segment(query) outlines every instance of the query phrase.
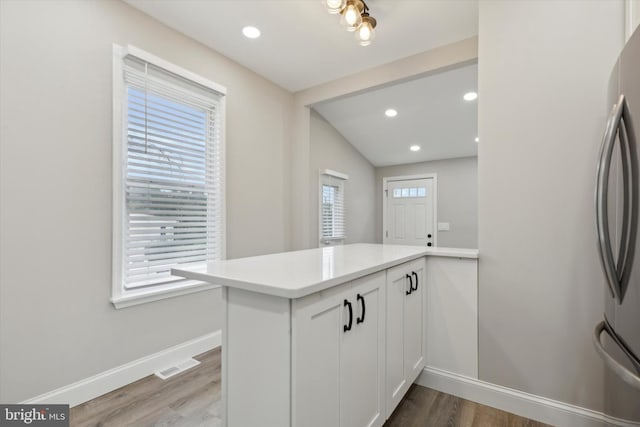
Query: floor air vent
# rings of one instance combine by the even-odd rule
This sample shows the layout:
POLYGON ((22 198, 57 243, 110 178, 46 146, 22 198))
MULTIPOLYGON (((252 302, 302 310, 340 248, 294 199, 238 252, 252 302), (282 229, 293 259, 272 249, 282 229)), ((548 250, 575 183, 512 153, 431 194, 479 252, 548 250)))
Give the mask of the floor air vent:
POLYGON ((200 364, 200 362, 192 358, 191 358, 177 364, 173 366, 168 367, 160 371, 155 372, 156 376, 164 380, 169 378, 177 374, 185 371, 200 364))

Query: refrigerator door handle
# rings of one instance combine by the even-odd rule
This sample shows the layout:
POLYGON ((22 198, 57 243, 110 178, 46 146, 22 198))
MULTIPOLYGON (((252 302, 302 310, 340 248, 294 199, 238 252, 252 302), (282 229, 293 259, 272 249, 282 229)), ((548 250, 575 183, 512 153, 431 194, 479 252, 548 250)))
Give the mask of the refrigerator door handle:
POLYGON ((624 298, 631 274, 631 270, 635 257, 636 242, 638 227, 639 189, 637 144, 628 106, 622 95, 620 101, 623 105, 621 124, 619 132, 623 170, 624 197, 622 230, 617 271, 620 298, 621 302, 624 298))
POLYGON ((602 147, 599 160, 597 167, 597 172, 595 205, 596 215, 596 229, 598 240, 598 250, 608 286, 612 297, 619 303, 621 302, 618 284, 618 277, 611 245, 611 239, 609 231, 608 204, 608 195, 609 175, 615 140, 622 115, 624 103, 624 97, 622 94, 619 101, 614 107, 608 120, 603 139, 602 147))
POLYGON ((611 328, 606 320, 599 322, 594 331, 593 342, 595 347, 601 357, 609 369, 610 369, 625 382, 635 389, 640 390, 640 377, 628 369, 612 357, 605 349, 600 340, 600 336, 603 331, 607 333, 617 345, 631 361, 636 369, 640 372, 640 362, 619 338, 611 328))

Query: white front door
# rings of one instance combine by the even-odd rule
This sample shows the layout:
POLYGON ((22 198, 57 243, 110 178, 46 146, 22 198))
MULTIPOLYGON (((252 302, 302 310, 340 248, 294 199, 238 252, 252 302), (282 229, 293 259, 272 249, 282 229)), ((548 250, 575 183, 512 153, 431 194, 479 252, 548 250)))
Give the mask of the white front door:
POLYGON ((429 178, 416 179, 388 180, 385 193, 386 201, 386 209, 384 222, 383 239, 384 243, 427 246, 436 246, 435 230, 434 191, 434 178, 429 178))

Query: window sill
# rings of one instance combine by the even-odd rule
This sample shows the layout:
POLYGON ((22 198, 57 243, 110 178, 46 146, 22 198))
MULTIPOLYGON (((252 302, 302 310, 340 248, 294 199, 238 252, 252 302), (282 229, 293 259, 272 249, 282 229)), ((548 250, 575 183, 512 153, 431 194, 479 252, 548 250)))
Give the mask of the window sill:
POLYGON ((119 309, 160 300, 212 289, 219 288, 219 285, 203 282, 195 282, 187 284, 173 285, 159 288, 135 290, 127 291, 111 298, 112 303, 116 309, 119 309))

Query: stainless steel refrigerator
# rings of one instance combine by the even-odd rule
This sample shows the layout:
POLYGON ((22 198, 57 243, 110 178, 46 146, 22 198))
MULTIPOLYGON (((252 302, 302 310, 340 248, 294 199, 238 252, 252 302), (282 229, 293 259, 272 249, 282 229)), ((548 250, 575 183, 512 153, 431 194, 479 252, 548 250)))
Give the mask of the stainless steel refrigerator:
POLYGON ((606 291, 604 317, 594 330, 594 345, 607 367, 605 378, 605 412, 612 417, 633 421, 640 421, 640 241, 638 228, 640 219, 640 170, 640 64, 640 29, 637 29, 626 44, 615 65, 610 79, 609 98, 613 108, 607 122, 597 169, 596 190, 596 223, 599 253, 604 274, 604 283, 606 291))

